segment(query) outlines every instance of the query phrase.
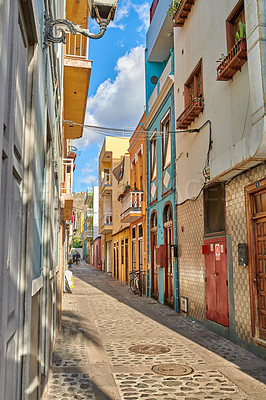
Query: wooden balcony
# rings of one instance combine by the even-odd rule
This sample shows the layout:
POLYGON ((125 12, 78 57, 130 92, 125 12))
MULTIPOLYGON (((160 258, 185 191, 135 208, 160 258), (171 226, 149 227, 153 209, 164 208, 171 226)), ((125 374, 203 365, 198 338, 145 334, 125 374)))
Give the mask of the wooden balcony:
POLYGON ((204 99, 202 98, 197 98, 192 101, 189 104, 178 118, 177 117, 176 124, 176 128, 179 129, 187 129, 190 124, 194 121, 203 110, 204 108, 204 99))
POLYGON ((187 19, 189 12, 190 14, 191 9, 194 4, 195 0, 180 0, 175 13, 173 17, 174 26, 177 27, 182 27, 184 24, 186 19, 187 19))
POLYGON ((226 57, 222 61, 217 68, 217 81, 227 81, 231 79, 238 70, 240 70, 247 60, 247 49, 246 40, 242 37, 233 47, 228 53, 226 57))
POLYGON ((121 222, 129 222, 129 223, 133 222, 138 219, 142 216, 142 212, 143 192, 141 191, 131 191, 125 195, 121 202, 122 203, 121 222))

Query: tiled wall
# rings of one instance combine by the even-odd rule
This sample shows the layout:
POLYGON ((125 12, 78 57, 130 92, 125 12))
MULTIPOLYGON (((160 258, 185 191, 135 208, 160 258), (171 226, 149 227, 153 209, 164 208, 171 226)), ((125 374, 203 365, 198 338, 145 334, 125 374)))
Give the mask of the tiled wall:
POLYGON ((178 258, 179 268, 180 296, 188 297, 188 315, 196 319, 203 321, 204 319, 204 299, 205 291, 204 268, 204 258, 202 254, 202 249, 204 229, 203 220, 203 198, 202 195, 195 201, 189 201, 177 207, 177 231, 179 260, 178 258))
MULTIPOLYGON (((205 309, 205 276, 204 257, 202 254, 202 248, 204 233, 203 202, 202 194, 196 201, 189 201, 177 207, 177 222, 178 236, 180 296, 188 297, 188 315, 199 320, 204 321, 205 309)), ((226 185, 226 214, 227 234, 231 236, 232 242, 233 278, 236 334, 241 339, 247 341, 251 341, 251 321, 250 302, 249 279, 249 271, 248 266, 244 267, 238 267, 238 258, 237 247, 238 243, 247 243, 246 211, 245 208, 245 195, 244 191, 246 186, 265 177, 266 173, 266 165, 263 164, 238 176, 226 185)))
POLYGON ((250 296, 249 285, 249 271, 248 266, 244 267, 238 266, 238 260, 237 245, 242 242, 247 243, 247 238, 246 217, 244 188, 251 183, 261 179, 266 175, 266 167, 264 163, 262 166, 257 167, 252 170, 240 175, 231 181, 226 187, 226 210, 227 232, 232 238, 233 275, 234 277, 234 296, 235 310, 236 332, 238 337, 246 341, 250 341, 251 333, 250 296))

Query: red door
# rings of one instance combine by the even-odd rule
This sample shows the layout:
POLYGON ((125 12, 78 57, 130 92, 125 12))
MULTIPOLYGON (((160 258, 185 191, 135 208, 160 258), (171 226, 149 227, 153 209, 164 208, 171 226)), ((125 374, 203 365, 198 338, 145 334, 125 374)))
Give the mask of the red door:
POLYGON ((158 294, 159 290, 158 283, 158 270, 156 258, 157 237, 157 231, 153 231, 152 233, 151 231, 151 296, 157 299, 158 299, 158 294))
POLYGON ((205 254, 205 284, 206 306, 206 318, 225 326, 229 326, 229 313, 228 290, 227 252, 226 238, 222 237, 222 238, 204 240, 204 244, 208 246, 209 250, 208 254, 205 254))
POLYGON ((165 303, 173 307, 174 299, 174 276, 172 255, 171 248, 171 244, 173 243, 172 236, 172 222, 168 222, 164 224, 164 249, 165 259, 164 257, 165 265, 165 303))

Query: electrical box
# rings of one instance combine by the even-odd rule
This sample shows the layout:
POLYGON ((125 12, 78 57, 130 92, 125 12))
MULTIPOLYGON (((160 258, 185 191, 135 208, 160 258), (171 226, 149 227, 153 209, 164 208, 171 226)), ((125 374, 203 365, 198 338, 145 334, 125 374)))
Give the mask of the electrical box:
POLYGON ((245 243, 239 243, 238 246, 238 265, 241 266, 247 266, 248 264, 248 245, 245 243))

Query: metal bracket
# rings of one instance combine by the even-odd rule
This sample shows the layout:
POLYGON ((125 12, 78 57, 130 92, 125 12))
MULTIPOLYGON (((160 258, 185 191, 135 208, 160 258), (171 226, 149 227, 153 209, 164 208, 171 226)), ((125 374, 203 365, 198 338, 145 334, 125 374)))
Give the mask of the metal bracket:
POLYGON ((64 28, 59 28, 58 31, 59 31, 57 36, 54 35, 53 30, 55 26, 64 26, 71 34, 76 35, 77 32, 81 33, 84 36, 93 39, 97 39, 101 38, 104 34, 110 21, 113 10, 113 7, 110 11, 107 19, 102 19, 99 14, 98 8, 94 5, 96 15, 97 17, 95 19, 98 24, 100 28, 100 32, 96 34, 92 33, 87 29, 82 28, 78 25, 68 20, 64 19, 54 19, 49 16, 45 11, 44 16, 45 21, 44 42, 44 50, 52 43, 66 43, 66 34, 64 28))

